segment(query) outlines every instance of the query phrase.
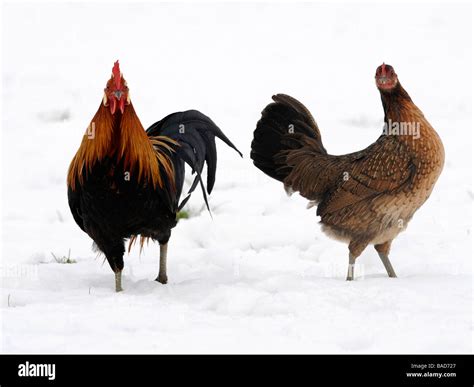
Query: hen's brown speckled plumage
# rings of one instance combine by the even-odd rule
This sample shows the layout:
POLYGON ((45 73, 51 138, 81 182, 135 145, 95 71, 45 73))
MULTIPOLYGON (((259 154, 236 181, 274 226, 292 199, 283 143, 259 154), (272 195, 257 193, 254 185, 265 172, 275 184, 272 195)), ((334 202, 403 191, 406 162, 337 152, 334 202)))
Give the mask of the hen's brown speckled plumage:
POLYGON ((396 84, 390 91, 380 88, 386 123, 419 123, 417 136, 412 133, 380 136, 377 141, 362 151, 340 156, 329 155, 323 147, 319 130, 315 121, 307 109, 292 97, 280 94, 273 97, 275 102, 266 107, 255 131, 251 156, 256 166, 271 176, 283 182, 287 190, 298 192, 318 206, 317 213, 320 217, 324 232, 331 236, 349 243, 350 263, 348 279, 352 279, 354 261, 369 244, 374 244, 390 276, 396 276, 388 258, 391 241, 405 228, 415 212, 427 200, 442 170, 444 162, 444 148, 438 135, 405 91, 392 71, 396 84))

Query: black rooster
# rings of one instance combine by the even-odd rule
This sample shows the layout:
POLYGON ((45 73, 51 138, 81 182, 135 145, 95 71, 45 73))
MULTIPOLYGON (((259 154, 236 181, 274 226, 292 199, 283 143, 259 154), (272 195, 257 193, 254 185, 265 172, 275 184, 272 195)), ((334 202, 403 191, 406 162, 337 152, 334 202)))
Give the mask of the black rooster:
POLYGON ((163 284, 167 283, 166 263, 168 242, 173 228, 177 223, 177 213, 185 204, 196 187, 200 183, 206 205, 209 210, 206 192, 201 176, 204 164, 207 163, 207 193, 211 193, 215 181, 217 156, 215 138, 219 138, 243 156, 211 119, 198 111, 192 110, 171 114, 153 125, 145 132, 130 100, 128 87, 120 71, 118 61, 113 65, 112 76, 106 86, 103 100, 87 131, 77 152, 70 165, 67 179, 69 206, 76 222, 94 241, 96 246, 105 256, 115 274, 116 291, 122 291, 121 274, 124 265, 125 239, 130 238, 130 247, 140 234, 141 246, 149 238, 160 243, 160 266, 157 281, 163 284), (180 202, 185 173, 185 163, 190 165, 196 177, 186 197, 180 202))

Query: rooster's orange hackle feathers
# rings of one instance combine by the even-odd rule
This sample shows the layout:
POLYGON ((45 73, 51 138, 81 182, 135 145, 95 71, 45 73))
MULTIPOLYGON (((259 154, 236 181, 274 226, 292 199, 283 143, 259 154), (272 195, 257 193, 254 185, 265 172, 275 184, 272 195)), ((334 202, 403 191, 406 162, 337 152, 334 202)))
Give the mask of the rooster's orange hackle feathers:
POLYGON ((107 157, 123 160, 126 171, 137 174, 137 181, 144 183, 148 183, 155 187, 164 187, 163 179, 160 173, 160 166, 162 167, 174 190, 174 172, 173 165, 169 157, 162 149, 173 152, 173 147, 178 145, 176 141, 164 136, 148 137, 131 104, 127 105, 121 120, 117 120, 103 104, 101 104, 86 132, 80 146, 69 167, 67 183, 74 191, 78 182, 82 186, 85 177, 92 169, 95 164, 107 157), (161 145, 157 149, 154 145, 161 145))

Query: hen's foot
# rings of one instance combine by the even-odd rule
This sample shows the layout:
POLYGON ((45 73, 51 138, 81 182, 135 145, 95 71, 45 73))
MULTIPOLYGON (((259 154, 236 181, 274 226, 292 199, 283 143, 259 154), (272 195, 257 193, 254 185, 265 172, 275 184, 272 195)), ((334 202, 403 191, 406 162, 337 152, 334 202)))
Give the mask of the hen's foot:
POLYGON ((392 278, 397 278, 397 276, 390 261, 387 254, 379 253, 379 256, 383 263, 389 277, 392 278))
POLYGON ((349 264, 347 277, 346 279, 347 281, 351 281, 354 280, 354 270, 355 264, 349 264))

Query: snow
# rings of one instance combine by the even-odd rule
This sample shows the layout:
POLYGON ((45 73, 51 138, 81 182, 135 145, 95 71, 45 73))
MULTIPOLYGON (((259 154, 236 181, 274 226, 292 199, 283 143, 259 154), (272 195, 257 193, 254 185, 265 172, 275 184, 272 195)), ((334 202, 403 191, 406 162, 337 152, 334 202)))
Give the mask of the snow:
POLYGON ((427 5, 229 4, 56 4, 9 4, 3 6, 2 133, 3 193, 1 291, 1 351, 5 353, 287 353, 467 353, 472 351, 472 179, 471 5, 427 5), (376 67, 384 61, 394 66, 403 85, 441 136, 446 150, 446 166, 431 197, 393 244, 391 259, 399 278, 389 279, 374 249, 369 247, 357 261, 356 281, 346 282, 347 246, 322 234, 313 208, 306 211, 307 201, 297 195, 288 198, 281 185, 254 168, 248 156, 255 123, 273 93, 282 92, 295 96, 308 106, 318 121, 326 148, 335 155, 362 149, 379 137, 382 125, 382 108, 373 78, 376 67), (101 101, 103 88, 117 57, 131 90, 132 101, 145 127, 172 112, 194 108, 212 117, 244 154, 243 160, 223 144, 218 145, 219 160, 216 185, 211 197, 212 219, 204 209, 199 191, 187 206, 192 216, 179 222, 169 243, 168 286, 153 281, 158 271, 158 245, 148 245, 140 257, 138 247, 125 257, 124 292, 115 294, 111 268, 91 250, 91 239, 76 226, 67 204, 65 174, 87 125, 101 101), (52 256, 67 257, 69 248, 75 263, 57 263, 52 256))

